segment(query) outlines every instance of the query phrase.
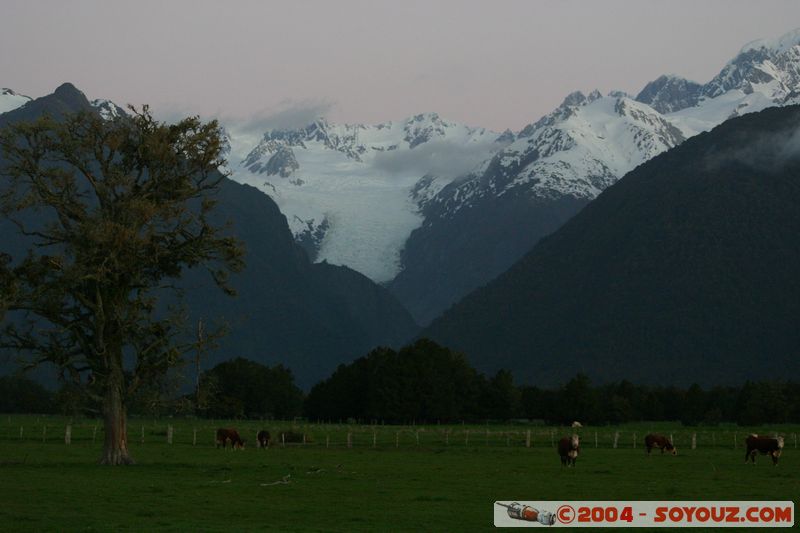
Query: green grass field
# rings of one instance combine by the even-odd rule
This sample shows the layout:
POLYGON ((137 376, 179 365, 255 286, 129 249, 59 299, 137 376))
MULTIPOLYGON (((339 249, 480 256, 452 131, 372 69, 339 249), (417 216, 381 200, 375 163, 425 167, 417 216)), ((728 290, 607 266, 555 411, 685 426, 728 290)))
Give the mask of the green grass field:
POLYGON ((572 430, 524 426, 433 426, 417 427, 325 425, 177 420, 130 420, 129 428, 130 448, 138 465, 113 468, 96 466, 102 443, 102 425, 92 420, 72 421, 72 444, 64 444, 65 418, 3 415, 0 422, 0 529, 6 531, 113 531, 117 530, 230 531, 470 531, 491 529, 494 500, 710 500, 797 500, 800 495, 800 453, 795 449, 798 427, 760 428, 763 434, 779 431, 786 435, 786 448, 777 469, 763 456, 755 467, 745 464, 741 441, 752 428, 686 428, 676 424, 645 424, 581 429, 582 451, 575 469, 562 468, 550 440, 572 430), (311 442, 259 449, 252 446, 257 429, 306 431, 311 442), (644 457, 641 441, 645 433, 654 429, 674 436, 680 455, 644 457), (217 450, 213 443, 214 427, 236 426, 249 443, 244 451, 217 450), (173 425, 173 444, 167 444, 167 425, 173 425), (691 449, 691 434, 696 433, 697 449, 691 449), (618 447, 613 449, 613 435, 618 432, 618 447), (525 447, 529 429, 532 447, 525 447), (350 432, 352 448, 346 446, 350 432), (740 441, 734 449, 734 435, 740 441))

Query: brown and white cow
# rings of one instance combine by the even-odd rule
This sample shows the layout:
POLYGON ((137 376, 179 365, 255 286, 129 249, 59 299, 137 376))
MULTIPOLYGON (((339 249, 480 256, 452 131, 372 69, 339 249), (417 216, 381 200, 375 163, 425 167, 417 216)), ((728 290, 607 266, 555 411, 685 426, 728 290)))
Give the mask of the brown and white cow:
POLYGON ((257 433, 257 440, 259 448, 268 448, 270 443, 271 438, 268 430, 262 430, 257 433))
POLYGON ((226 446, 229 441, 232 449, 244 449, 245 445, 245 441, 240 437, 236 429, 230 428, 219 428, 216 433, 216 447, 219 448, 221 444, 224 449, 226 446))
POLYGON ((668 438, 659 434, 649 434, 645 436, 645 450, 648 456, 653 448, 660 448, 662 455, 665 450, 673 455, 677 455, 677 450, 668 438))
POLYGON ((575 466, 575 463, 580 450, 580 440, 578 434, 574 434, 570 437, 564 437, 559 440, 558 447, 558 452, 560 456, 562 466, 575 466))
POLYGON ((777 466, 778 460, 782 452, 784 445, 784 439, 781 435, 774 438, 768 437, 761 437, 756 434, 751 434, 745 439, 746 447, 745 464, 750 458, 755 465, 755 459, 758 452, 764 455, 768 455, 772 458, 773 466, 777 466))

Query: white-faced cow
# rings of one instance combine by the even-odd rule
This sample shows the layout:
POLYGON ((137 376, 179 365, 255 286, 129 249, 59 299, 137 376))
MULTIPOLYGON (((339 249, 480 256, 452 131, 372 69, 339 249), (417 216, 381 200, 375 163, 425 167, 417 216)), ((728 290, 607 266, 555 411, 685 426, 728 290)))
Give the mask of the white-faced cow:
POLYGON ((575 466, 575 463, 580 450, 580 440, 578 434, 574 434, 570 437, 564 437, 559 440, 558 447, 558 452, 560 456, 562 466, 575 466))
POLYGON ((241 438, 236 430, 232 428, 219 428, 216 433, 216 446, 218 449, 221 445, 224 449, 226 446, 229 441, 232 449, 244 449, 245 445, 245 441, 241 438))
POLYGON ((645 448, 646 454, 650 455, 652 448, 660 448, 662 455, 665 450, 673 455, 677 455, 677 450, 668 438, 659 434, 649 434, 645 436, 645 448))
POLYGON ((750 459, 754 465, 757 453, 764 455, 768 455, 772 458, 773 466, 777 466, 778 460, 782 452, 784 445, 784 439, 781 435, 774 438, 768 437, 761 437, 756 434, 751 434, 745 439, 746 447, 745 463, 750 459))

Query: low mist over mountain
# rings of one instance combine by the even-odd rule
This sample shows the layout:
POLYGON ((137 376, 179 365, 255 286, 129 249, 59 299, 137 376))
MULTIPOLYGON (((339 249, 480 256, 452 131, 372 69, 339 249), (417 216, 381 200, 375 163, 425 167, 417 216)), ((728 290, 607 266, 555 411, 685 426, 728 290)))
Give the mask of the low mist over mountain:
MULTIPOLYGON (((410 316, 390 294, 363 275, 345 267, 323 263, 313 264, 299 245, 295 243, 284 216, 270 198, 252 187, 224 179, 217 198, 218 204, 211 218, 216 225, 230 224, 230 232, 243 241, 246 248, 246 270, 232 277, 232 284, 239 294, 231 299, 215 287, 206 272, 188 271, 182 282, 187 289, 186 304, 191 323, 204 318, 208 331, 224 320, 231 330, 218 349, 209 354, 205 362, 209 366, 228 358, 245 357, 267 364, 284 363, 293 370, 299 384, 309 385, 326 376, 340 363, 349 361, 377 345, 398 346, 416 332, 416 326, 410 316)), ((95 110, 106 118, 123 111, 105 101, 89 102, 82 93, 70 84, 64 84, 51 95, 31 101, 0 116, 0 127, 10 122, 33 119, 45 112, 55 115, 82 110, 95 110)), ((0 220, 1 250, 20 258, 29 246, 12 224, 0 220)))
POLYGON ((800 30, 777 39, 751 42, 709 82, 704 86, 675 76, 663 76, 647 85, 636 97, 615 91, 603 96, 599 92, 570 94, 556 110, 520 131, 514 142, 483 163, 479 170, 452 182, 421 207, 425 222, 408 238, 401 258, 405 269, 388 285, 420 323, 425 324, 470 290, 479 287, 504 271, 542 237, 551 232, 629 170, 700 132, 707 131, 732 117, 774 106, 800 102, 800 30))
POLYGON ((800 157, 800 106, 769 109, 728 121, 708 133, 700 134, 635 169, 600 195, 557 232, 543 240, 502 276, 471 294, 431 324, 421 335, 466 352, 479 370, 511 369, 519 380, 541 384, 560 383, 581 370, 600 380, 628 379, 652 383, 701 384, 731 383, 778 375, 796 375, 800 370, 800 328, 796 327, 800 309, 800 157))
MULTIPOLYGON (((270 213, 276 204, 285 217, 290 237, 318 267, 302 267, 331 274, 342 264, 385 286, 419 324, 427 324, 470 292, 490 282, 526 254, 543 237, 555 231, 621 177, 651 159, 728 120, 771 107, 800 103, 800 33, 799 29, 780 37, 749 43, 707 83, 694 82, 675 75, 663 75, 649 83, 635 96, 620 92, 572 92, 556 109, 517 132, 499 133, 451 122, 432 112, 378 125, 335 124, 311 115, 326 112, 326 105, 271 121, 256 115, 245 121, 225 124, 230 146, 229 167, 236 182, 254 186, 229 195, 231 202, 249 203, 248 193, 263 201, 263 192, 275 201, 263 211, 270 213)), ((381 324, 374 313, 354 307, 352 316, 375 321, 357 326, 366 339, 400 338, 414 329, 407 317, 381 324)), ((92 108, 108 119, 124 111, 111 101, 76 98, 67 91, 61 96, 70 103, 52 102, 55 115, 62 109, 92 108)), ((38 103, 5 88, 0 96, 0 122, 9 115, 36 116, 38 103)), ((255 218, 241 231, 256 232, 259 224, 273 228, 283 223, 255 218)), ((356 337, 337 332, 338 341, 324 344, 346 346, 356 337)), ((350 296, 341 284, 327 289, 327 295, 350 296)), ((285 296, 304 310, 294 293, 285 296)), ((398 303, 389 299, 392 317, 398 303)), ((233 204, 229 211, 244 216, 233 204)))
POLYGON ((472 128, 445 120, 434 113, 415 115, 405 120, 374 125, 334 125, 321 118, 300 128, 271 130, 256 138, 233 123, 229 128, 232 151, 230 164, 235 180, 256 186, 273 198, 287 217, 295 237, 313 258, 350 266, 379 282, 389 282, 401 270, 400 253, 409 234, 423 222, 419 205, 457 177, 468 172, 509 142, 509 138, 482 128, 472 128))
POLYGON ((451 122, 432 112, 378 125, 332 124, 320 118, 298 127, 281 126, 257 133, 253 122, 227 124, 230 135, 232 179, 259 187, 273 198, 287 217, 293 234, 314 260, 346 265, 389 287, 420 323, 427 323, 457 300, 506 270, 543 236, 552 232, 621 176, 656 155, 735 116, 797 101, 800 90, 800 32, 794 31, 776 39, 757 41, 746 45, 709 83, 701 84, 671 74, 648 83, 636 96, 613 90, 609 94, 573 92, 555 110, 517 132, 496 133, 451 122))

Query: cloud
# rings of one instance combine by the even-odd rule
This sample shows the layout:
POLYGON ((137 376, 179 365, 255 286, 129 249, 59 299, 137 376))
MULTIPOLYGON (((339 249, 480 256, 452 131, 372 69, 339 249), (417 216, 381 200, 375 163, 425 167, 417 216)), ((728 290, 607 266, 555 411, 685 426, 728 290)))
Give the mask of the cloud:
POLYGON ((433 140, 409 150, 381 152, 375 156, 375 168, 391 174, 415 174, 419 175, 430 174, 453 178, 466 174, 488 158, 498 148, 493 140, 466 145, 458 144, 447 141, 437 141, 433 140))
POLYGON ((233 118, 221 118, 222 122, 228 124, 243 134, 261 134, 268 130, 279 129, 296 129, 301 128, 320 118, 325 117, 336 106, 332 101, 324 100, 319 101, 311 100, 297 101, 285 100, 276 108, 266 109, 257 111, 245 117, 233 118))
POLYGON ((778 172, 783 170, 786 165, 800 159, 800 127, 794 127, 775 132, 765 133, 753 138, 748 138, 734 149, 726 149, 710 153, 706 159, 706 166, 711 170, 716 170, 723 166, 731 163, 744 165, 756 169, 771 172, 778 172))

